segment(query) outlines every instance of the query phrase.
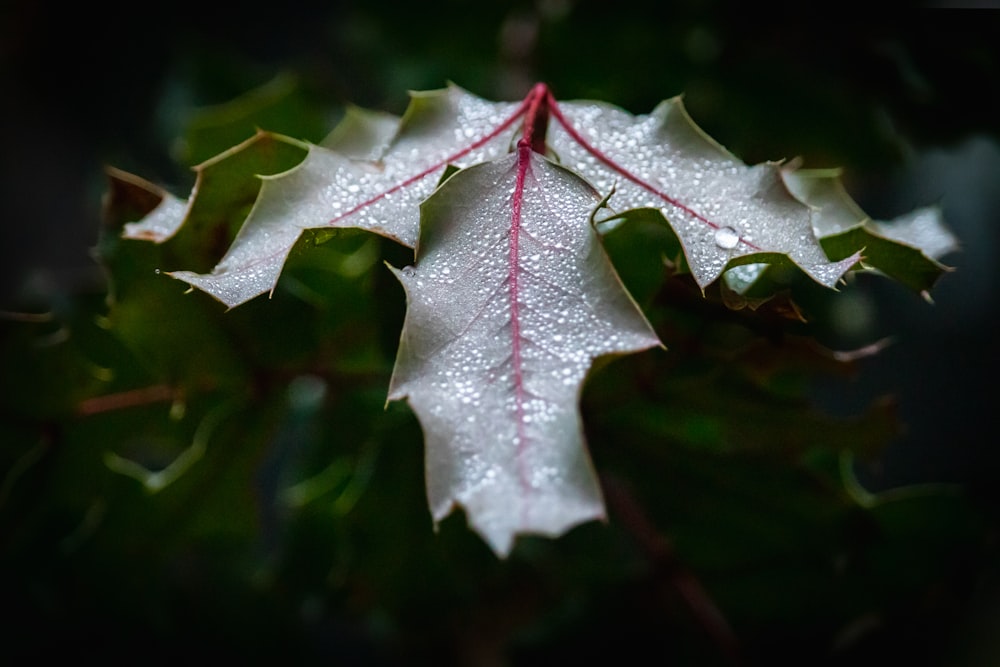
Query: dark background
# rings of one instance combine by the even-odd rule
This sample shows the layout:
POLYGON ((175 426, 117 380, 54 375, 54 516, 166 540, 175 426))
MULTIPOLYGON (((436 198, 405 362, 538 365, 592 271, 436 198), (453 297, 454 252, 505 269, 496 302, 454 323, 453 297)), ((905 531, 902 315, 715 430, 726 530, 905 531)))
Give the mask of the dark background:
POLYGON ((96 242, 106 165, 132 170, 185 196, 191 177, 174 144, 192 110, 231 99, 284 73, 294 73, 316 109, 329 109, 329 128, 345 103, 402 113, 410 90, 438 88, 450 80, 487 99, 517 99, 536 81, 546 81, 561 99, 593 98, 613 102, 635 113, 648 112, 659 100, 682 93, 694 120, 747 163, 801 156, 808 167, 844 166, 847 188, 874 218, 887 219, 921 205, 939 203, 963 250, 944 259, 957 270, 941 278, 930 304, 888 281, 860 280, 845 295, 843 317, 830 323, 828 341, 849 348, 892 335, 895 343, 865 364, 863 379, 847 391, 819 385, 815 397, 830 410, 849 413, 883 393, 895 395, 906 431, 862 477, 874 489, 921 482, 964 484, 994 512, 998 472, 996 401, 998 288, 994 254, 1000 247, 1000 181, 1000 22, 996 15, 910 9, 881 22, 854 10, 850 19, 831 16, 838 8, 825 6, 808 21, 748 19, 728 12, 725 3, 549 0, 537 2, 318 2, 298 0, 220 10, 187 0, 154 7, 107 3, 70 7, 14 0, 0 9, 0 128, 0 310, 28 309, 104 280, 87 251, 96 242))

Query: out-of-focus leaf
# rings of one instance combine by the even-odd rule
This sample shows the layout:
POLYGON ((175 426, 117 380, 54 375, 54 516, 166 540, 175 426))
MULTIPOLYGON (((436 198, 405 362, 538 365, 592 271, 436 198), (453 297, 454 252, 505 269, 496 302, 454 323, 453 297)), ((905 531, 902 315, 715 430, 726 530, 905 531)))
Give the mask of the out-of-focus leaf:
POLYGON ((311 100, 299 76, 284 71, 262 85, 224 103, 195 109, 185 124, 183 135, 174 148, 177 159, 187 165, 201 164, 251 138, 262 129, 294 137, 299 140, 313 140, 327 130, 330 116, 327 108, 311 100))
POLYGON ((128 219, 138 219, 150 214, 156 219, 164 206, 163 201, 174 202, 162 189, 129 175, 111 172, 109 176, 110 190, 105 202, 106 230, 96 247, 96 256, 109 275, 108 313, 101 321, 135 356, 135 362, 152 378, 157 378, 171 386, 202 390, 232 381, 243 382, 245 371, 225 335, 219 328, 204 325, 208 318, 205 301, 187 298, 174 282, 161 275, 159 267, 169 262, 166 245, 123 238, 120 231, 128 219))
POLYGON ((860 208, 847 192, 842 183, 840 170, 783 169, 782 175, 790 190, 802 201, 816 208, 813 218, 813 229, 830 258, 839 259, 863 247, 863 263, 918 292, 927 292, 947 269, 939 260, 944 256, 958 249, 957 240, 945 225, 939 207, 927 207, 918 209, 887 222, 872 221, 860 208))

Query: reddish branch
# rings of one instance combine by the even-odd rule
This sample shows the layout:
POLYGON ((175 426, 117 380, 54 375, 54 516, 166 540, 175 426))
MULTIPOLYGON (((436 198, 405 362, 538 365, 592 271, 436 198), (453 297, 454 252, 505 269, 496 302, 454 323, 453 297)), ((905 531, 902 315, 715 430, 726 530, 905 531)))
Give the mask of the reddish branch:
POLYGON ((85 399, 77 405, 76 414, 82 416, 86 416, 131 407, 175 400, 179 395, 178 388, 164 384, 158 384, 137 389, 85 399))
POLYGON ((698 579, 679 559, 670 541, 661 534, 646 514, 629 489, 612 477, 605 475, 602 479, 603 491, 612 514, 616 515, 618 521, 632 536, 653 569, 652 576, 655 581, 676 591, 684 601, 696 620, 733 666, 741 664, 738 641, 728 622, 698 579))

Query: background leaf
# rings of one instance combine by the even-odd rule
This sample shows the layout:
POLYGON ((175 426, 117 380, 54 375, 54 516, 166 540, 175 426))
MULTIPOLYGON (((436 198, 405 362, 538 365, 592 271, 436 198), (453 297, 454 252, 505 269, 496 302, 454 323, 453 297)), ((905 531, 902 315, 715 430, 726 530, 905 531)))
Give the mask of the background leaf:
POLYGON ((813 227, 827 254, 834 258, 847 256, 859 247, 864 247, 864 263, 919 292, 928 291, 947 268, 937 260, 958 249, 957 240, 944 223, 939 208, 926 207, 904 214, 895 220, 884 222, 872 221, 849 196, 840 182, 840 170, 805 170, 785 169, 782 174, 793 193, 803 201, 818 208, 813 217, 813 227))

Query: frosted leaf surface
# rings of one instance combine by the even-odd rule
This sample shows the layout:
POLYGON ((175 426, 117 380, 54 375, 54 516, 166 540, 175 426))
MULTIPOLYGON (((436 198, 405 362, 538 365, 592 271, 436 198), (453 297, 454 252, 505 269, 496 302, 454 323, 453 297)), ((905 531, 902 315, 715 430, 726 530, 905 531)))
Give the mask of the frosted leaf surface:
POLYGON ((717 279, 730 261, 749 255, 777 253, 787 256, 819 283, 831 288, 857 260, 857 255, 831 264, 812 231, 809 208, 789 193, 775 164, 746 165, 710 138, 690 119, 679 98, 662 102, 651 114, 636 116, 614 106, 596 102, 560 103, 562 122, 550 123, 549 144, 562 164, 579 172, 604 194, 615 190, 609 204, 617 211, 639 208, 658 209, 677 234, 694 278, 702 288, 717 279))
POLYGON ((454 86, 440 91, 415 93, 393 139, 384 143, 391 119, 349 114, 345 120, 351 128, 360 125, 365 134, 360 143, 347 139, 349 132, 333 133, 325 143, 347 149, 347 155, 320 145, 311 145, 303 163, 282 174, 264 177, 260 195, 228 252, 209 275, 182 271, 170 274, 203 290, 232 307, 273 289, 287 256, 303 229, 323 227, 355 227, 378 233, 411 247, 416 243, 419 224, 419 203, 433 191, 448 163, 464 166, 493 158, 508 151, 519 111, 518 104, 488 102, 454 86), (370 157, 382 143, 386 145, 377 159, 359 159, 353 156, 370 157))
POLYGON ((603 501, 585 449, 577 405, 581 385, 595 357, 639 351, 658 344, 658 339, 618 279, 590 223, 590 215, 601 199, 584 180, 527 150, 458 172, 424 203, 416 265, 396 272, 407 293, 408 309, 388 398, 407 399, 422 423, 426 445, 427 488, 432 514, 437 522, 461 504, 471 524, 501 556, 509 552, 516 534, 531 533, 554 536, 581 522, 604 517, 603 501), (523 197, 517 197, 518 171, 523 175, 523 197))

